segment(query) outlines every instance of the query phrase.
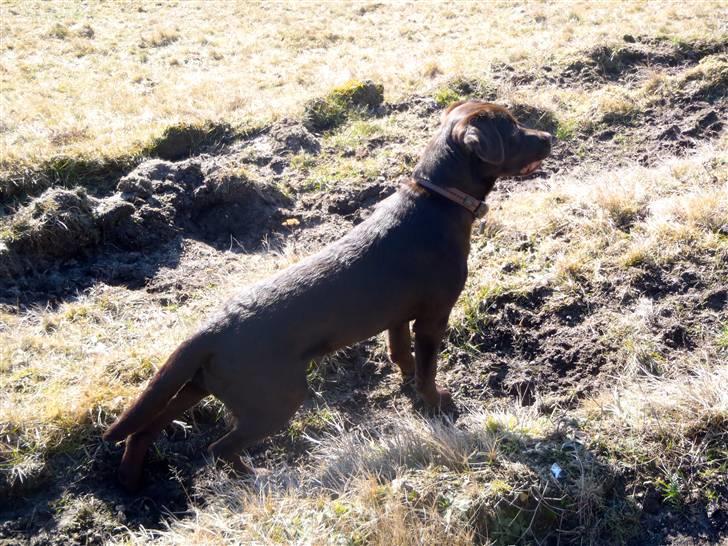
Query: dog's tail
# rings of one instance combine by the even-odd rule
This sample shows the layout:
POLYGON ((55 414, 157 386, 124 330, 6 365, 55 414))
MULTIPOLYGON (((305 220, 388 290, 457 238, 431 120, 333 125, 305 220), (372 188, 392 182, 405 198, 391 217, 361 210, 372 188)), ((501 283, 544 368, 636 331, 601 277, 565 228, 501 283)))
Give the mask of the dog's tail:
POLYGON ((139 397, 106 431, 103 435, 104 440, 115 442, 120 441, 142 428, 154 417, 161 412, 168 402, 186 383, 192 379, 195 373, 202 365, 208 352, 205 348, 210 346, 204 342, 203 336, 199 334, 184 342, 174 351, 152 379, 144 391, 139 397))

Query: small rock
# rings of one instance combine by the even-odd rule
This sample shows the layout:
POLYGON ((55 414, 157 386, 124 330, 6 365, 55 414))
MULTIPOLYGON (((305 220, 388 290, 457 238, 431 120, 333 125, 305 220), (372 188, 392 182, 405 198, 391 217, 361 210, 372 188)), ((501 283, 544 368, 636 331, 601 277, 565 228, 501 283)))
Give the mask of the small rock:
POLYGON ((601 141, 605 141, 610 140, 615 136, 615 131, 608 129, 607 129, 596 135, 597 140, 601 141))

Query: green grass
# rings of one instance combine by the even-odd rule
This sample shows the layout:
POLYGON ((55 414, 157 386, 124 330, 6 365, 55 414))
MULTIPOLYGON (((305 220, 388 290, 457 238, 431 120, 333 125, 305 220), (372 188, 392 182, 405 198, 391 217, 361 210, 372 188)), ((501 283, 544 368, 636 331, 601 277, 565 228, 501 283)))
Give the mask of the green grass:
POLYGON ((723 350, 728 350, 728 324, 724 324, 721 331, 718 335, 716 342, 718 347, 723 350))
POLYGON ((304 108, 304 122, 312 131, 323 131, 332 129, 355 117, 365 116, 382 103, 383 99, 383 85, 368 81, 364 82, 356 80, 351 80, 334 88, 326 96, 309 101, 304 108))

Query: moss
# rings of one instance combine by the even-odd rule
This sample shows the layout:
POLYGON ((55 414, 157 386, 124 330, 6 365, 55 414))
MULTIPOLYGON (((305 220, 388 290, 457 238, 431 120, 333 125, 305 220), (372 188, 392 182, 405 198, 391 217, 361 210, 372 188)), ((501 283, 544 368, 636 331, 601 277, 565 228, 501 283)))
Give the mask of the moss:
POLYGON ((717 344, 720 349, 728 350, 728 323, 723 326, 722 330, 717 338, 717 344))
POLYGON ((487 80, 458 76, 451 79, 437 90, 432 98, 442 107, 448 106, 451 103, 466 99, 475 99, 492 101, 496 99, 497 93, 495 85, 491 82, 487 80))
POLYGON ((383 102, 383 86, 370 81, 351 80, 348 82, 335 88, 324 97, 315 99, 307 103, 304 109, 304 123, 309 130, 320 131, 331 129, 343 123, 355 115, 362 115, 370 113, 383 102))
POLYGON ((223 144, 232 140, 236 133, 228 123, 208 122, 195 124, 183 123, 166 128, 161 136, 154 139, 144 150, 145 154, 172 161, 184 158, 199 152, 202 147, 212 147, 223 144))
POLYGON ((462 100, 463 97, 453 89, 448 87, 444 87, 437 90, 434 95, 434 99, 440 107, 446 107, 450 104, 462 100))

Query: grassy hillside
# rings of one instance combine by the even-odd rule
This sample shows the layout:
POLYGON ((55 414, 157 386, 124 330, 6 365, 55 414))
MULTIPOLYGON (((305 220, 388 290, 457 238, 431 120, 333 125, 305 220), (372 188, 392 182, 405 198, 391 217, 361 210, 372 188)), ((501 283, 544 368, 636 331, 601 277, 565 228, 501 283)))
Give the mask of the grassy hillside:
POLYGON ((250 3, 189 1, 104 3, 42 2, 1 2, 0 30, 3 37, 0 60, 3 168, 17 162, 32 163, 62 154, 88 158, 113 157, 140 148, 170 125, 210 120, 236 125, 298 112, 305 101, 353 78, 381 81, 393 100, 453 74, 488 74, 504 62, 529 71, 591 45, 621 40, 624 34, 665 36, 677 42, 721 38, 727 8, 722 2, 632 2, 621 7, 588 3, 514 5, 508 2, 458 5, 427 3, 415 9, 408 5, 371 2, 299 3, 250 3))
POLYGON ((232 3, 92 4, 4 2, 2 8, 0 129, 0 544, 191 543, 218 544, 718 544, 728 536, 728 143, 726 131, 728 68, 725 3, 533 4, 419 4, 415 7, 386 3, 244 5, 232 3), (226 430, 224 407, 210 398, 169 427, 151 455, 141 496, 125 495, 114 483, 121 447, 103 443, 99 435, 199 321, 236 290, 296 262, 359 222, 408 175, 448 102, 471 97, 506 103, 523 122, 558 135, 553 154, 532 177, 499 181, 485 223, 474 230, 468 284, 453 313, 439 375, 460 408, 457 418, 428 414, 389 363, 382 335, 310 365, 310 397, 285 430, 249 452, 254 464, 272 469, 268 478, 241 479, 205 465, 204 447, 226 430))

